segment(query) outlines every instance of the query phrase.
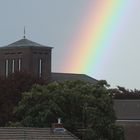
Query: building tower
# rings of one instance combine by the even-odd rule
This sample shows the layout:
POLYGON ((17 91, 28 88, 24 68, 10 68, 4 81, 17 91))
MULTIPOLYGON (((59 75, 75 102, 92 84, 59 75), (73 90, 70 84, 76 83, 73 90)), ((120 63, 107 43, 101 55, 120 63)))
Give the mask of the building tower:
POLYGON ((0 47, 0 75, 6 77, 10 74, 15 72, 17 71, 21 71, 29 73, 36 77, 41 78, 42 78, 45 80, 50 81, 51 77, 51 55, 52 47, 45 46, 37 43, 30 40, 26 39, 25 34, 23 38, 23 39, 17 41, 9 45, 2 47, 0 47))

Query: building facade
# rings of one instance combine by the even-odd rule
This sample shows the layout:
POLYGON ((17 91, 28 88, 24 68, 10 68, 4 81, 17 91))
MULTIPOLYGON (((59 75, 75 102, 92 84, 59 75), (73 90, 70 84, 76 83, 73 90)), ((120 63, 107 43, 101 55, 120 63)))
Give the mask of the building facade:
POLYGON ((138 99, 115 99, 114 102, 114 107, 117 118, 117 119, 116 123, 123 126, 124 128, 124 134, 125 140, 140 140, 140 100, 138 99))
POLYGON ((15 72, 17 71, 21 71, 29 73, 38 78, 42 78, 49 81, 51 78, 51 55, 52 47, 45 46, 34 42, 25 38, 22 39, 17 41, 9 45, 2 47, 0 47, 0 75, 6 77, 10 74, 15 72))
POLYGON ((30 74, 37 78, 41 78, 47 81, 48 82, 52 82, 54 81, 61 82, 69 80, 70 81, 81 80, 86 82, 93 83, 93 84, 97 82, 97 80, 84 74, 64 73, 53 73, 51 70, 51 66, 52 62, 51 59, 52 51, 52 47, 45 46, 29 40, 24 36, 23 39, 21 39, 11 44, 6 46, 0 47, 0 76, 7 77, 12 73, 19 71, 25 72, 30 74))

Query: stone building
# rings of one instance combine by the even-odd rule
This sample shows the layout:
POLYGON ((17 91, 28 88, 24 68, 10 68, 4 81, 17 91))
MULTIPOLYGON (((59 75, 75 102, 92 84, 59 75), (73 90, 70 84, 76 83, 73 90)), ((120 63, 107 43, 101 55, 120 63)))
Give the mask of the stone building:
POLYGON ((42 78, 46 80, 50 80, 51 76, 51 55, 52 47, 50 47, 39 44, 27 39, 24 36, 24 38, 4 47, 0 47, 0 75, 6 77, 10 74, 15 72, 18 71, 23 71, 32 74, 36 77, 38 77, 42 78))
POLYGON ((93 83, 97 82, 97 80, 84 74, 63 73, 53 73, 51 70, 51 66, 52 62, 51 61, 52 47, 46 46, 40 44, 27 39, 24 35, 23 39, 21 39, 13 43, 6 46, 0 47, 0 76, 2 76, 7 77, 8 75, 17 71, 21 71, 32 74, 34 76, 38 78, 41 78, 47 81, 48 82, 55 81, 59 81, 61 82, 67 80, 71 80, 69 81, 76 80, 82 80, 88 82, 93 83))

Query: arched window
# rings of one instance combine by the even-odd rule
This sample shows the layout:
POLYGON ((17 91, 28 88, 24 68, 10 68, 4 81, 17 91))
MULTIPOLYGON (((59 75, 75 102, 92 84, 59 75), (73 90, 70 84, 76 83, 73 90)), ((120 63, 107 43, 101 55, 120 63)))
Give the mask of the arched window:
POLYGON ((6 78, 8 76, 9 66, 9 61, 10 60, 6 59, 5 64, 5 72, 6 78))
POLYGON ((18 70, 21 71, 21 59, 18 59, 18 70))
POLYGON ((13 58, 12 63, 12 73, 16 72, 15 71, 15 60, 13 58))
POLYGON ((42 77, 42 59, 39 59, 39 77, 42 77))

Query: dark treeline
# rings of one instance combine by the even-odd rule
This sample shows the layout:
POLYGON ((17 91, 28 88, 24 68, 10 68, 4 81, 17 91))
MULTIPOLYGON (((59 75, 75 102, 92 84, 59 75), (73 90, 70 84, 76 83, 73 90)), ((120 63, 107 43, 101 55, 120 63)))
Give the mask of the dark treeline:
MULTIPOLYGON (((10 121, 12 121, 16 119, 14 115, 13 114, 13 110, 18 104, 22 97, 22 93, 30 90, 34 84, 45 85, 47 84, 46 81, 42 80, 43 79, 38 79, 29 74, 22 72, 17 72, 15 73, 10 75, 6 78, 2 77, 0 77, 0 126, 4 126, 10 121)), ((130 90, 126 89, 123 87, 118 86, 116 89, 108 89, 109 93, 111 94, 113 98, 118 99, 140 99, 140 91, 135 89, 136 90, 130 90)), ((103 81, 98 82, 98 86, 101 86, 106 85, 106 87, 109 86, 105 80, 101 80, 103 81)))
POLYGON ((11 121, 15 119, 13 114, 13 110, 15 106, 17 106, 19 101, 21 100, 22 94, 23 92, 28 91, 31 89, 32 85, 36 83, 41 84, 45 84, 45 81, 41 80, 43 79, 38 79, 33 77, 29 74, 22 72, 17 72, 15 73, 10 75, 6 78, 2 77, 0 77, 0 126, 5 126, 7 122, 11 121))
POLYGON ((135 89, 136 90, 129 90, 119 86, 115 89, 110 89, 108 83, 104 80, 98 81, 95 85, 81 81, 77 81, 69 82, 71 81, 66 81, 62 83, 54 82, 49 84, 45 81, 41 79, 38 79, 29 74, 22 72, 17 72, 10 75, 6 78, 0 76, 0 127, 19 124, 20 126, 35 127, 50 127, 53 122, 59 117, 63 117, 64 126, 69 130, 85 140, 99 139, 118 140, 123 140, 123 132, 122 127, 116 126, 115 122, 116 118, 115 113, 113 107, 113 99, 140 99, 140 91, 135 89))
POLYGON ((126 87, 117 86, 117 88, 113 89, 109 89, 109 91, 112 95, 114 98, 115 99, 140 99, 140 90, 135 89, 133 90, 124 88, 126 87))

